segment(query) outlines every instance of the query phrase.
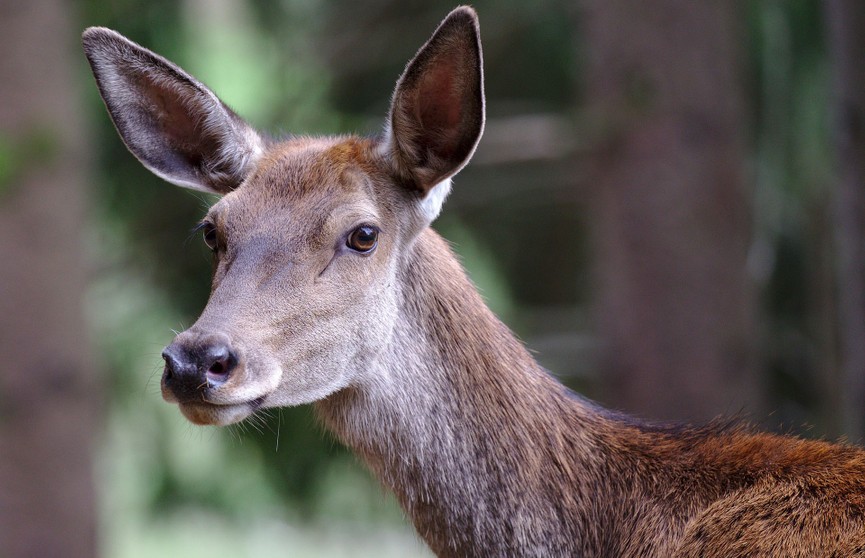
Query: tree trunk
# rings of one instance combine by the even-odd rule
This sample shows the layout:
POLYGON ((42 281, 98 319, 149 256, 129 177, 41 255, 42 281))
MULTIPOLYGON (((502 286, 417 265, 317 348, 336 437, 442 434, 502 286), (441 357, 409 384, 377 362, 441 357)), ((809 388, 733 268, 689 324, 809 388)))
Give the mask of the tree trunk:
POLYGON ((825 4, 831 57, 833 68, 833 109, 835 120, 834 135, 838 169, 838 176, 835 192, 835 231, 838 266, 839 325, 841 346, 841 384, 844 401, 843 420, 845 433, 853 440, 861 440, 865 431, 865 65, 862 58, 865 53, 865 4, 860 0, 830 0, 825 4))
POLYGON ((649 0, 641 2, 618 0, 586 0, 583 14, 588 53, 588 101, 600 124, 592 196, 599 328, 603 344, 603 373, 607 403, 655 418, 703 420, 724 413, 759 411, 759 392, 753 364, 754 296, 746 270, 751 224, 744 168, 744 113, 738 68, 740 33, 736 23, 741 20, 734 1, 649 0))
POLYGON ((94 372, 88 358, 83 309, 85 278, 83 235, 88 161, 75 70, 84 71, 69 3, 62 0, 13 0, 0 4, 0 232, 0 453, 0 556, 7 558, 47 556, 91 557, 97 554, 92 462, 96 418, 97 392, 94 372))

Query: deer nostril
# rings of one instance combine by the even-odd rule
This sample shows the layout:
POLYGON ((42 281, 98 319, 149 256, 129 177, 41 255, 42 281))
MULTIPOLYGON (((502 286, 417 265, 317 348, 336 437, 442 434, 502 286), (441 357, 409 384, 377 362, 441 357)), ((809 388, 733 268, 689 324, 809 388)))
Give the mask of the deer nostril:
POLYGON ((165 362, 164 375, 166 379, 171 379, 180 368, 182 366, 179 361, 176 353, 178 349, 173 344, 164 349, 161 355, 165 362))
POLYGON ((225 345, 220 344, 208 348, 207 353, 207 357, 209 364, 206 369, 205 377, 209 385, 214 387, 222 384, 227 381, 232 371, 235 367, 237 363, 237 358, 234 352, 225 345))

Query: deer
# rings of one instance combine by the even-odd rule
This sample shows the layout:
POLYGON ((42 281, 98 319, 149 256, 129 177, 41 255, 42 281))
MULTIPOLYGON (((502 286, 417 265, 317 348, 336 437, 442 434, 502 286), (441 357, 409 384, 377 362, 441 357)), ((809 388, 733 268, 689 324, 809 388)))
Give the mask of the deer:
POLYGON ((270 138, 251 127, 200 82, 170 61, 106 28, 88 28, 82 42, 105 105, 125 145, 142 164, 168 183, 220 195, 199 225, 215 261, 210 297, 198 320, 165 348, 161 392, 191 423, 223 426, 241 421, 262 409, 311 403, 323 424, 348 446, 396 498, 419 535, 436 555, 444 557, 562 556, 609 557, 865 556, 865 451, 852 445, 764 433, 732 420, 700 426, 648 422, 605 408, 569 390, 538 364, 512 332, 487 307, 444 239, 430 227, 452 187, 452 178, 469 162, 481 137, 486 116, 478 14, 469 6, 453 9, 408 64, 395 86, 383 132, 374 136, 270 138))

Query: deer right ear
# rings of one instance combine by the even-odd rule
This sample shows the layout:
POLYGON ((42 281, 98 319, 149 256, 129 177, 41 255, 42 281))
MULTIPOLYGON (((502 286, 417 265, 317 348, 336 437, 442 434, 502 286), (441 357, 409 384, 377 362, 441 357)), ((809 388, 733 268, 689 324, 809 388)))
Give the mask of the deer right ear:
POLYGON ((240 185, 263 150, 264 144, 259 134, 219 100, 213 92, 174 64, 111 30, 103 28, 87 28, 82 37, 85 53, 95 76, 100 92, 113 121, 126 146, 148 169, 168 181, 181 186, 223 195, 240 185))
POLYGON ((463 6, 452 11, 407 66, 397 84, 393 97, 384 146, 398 173, 424 196, 423 211, 431 221, 437 215, 450 187, 449 179, 468 163, 481 137, 484 124, 484 97, 481 47, 477 15, 472 8, 463 6))

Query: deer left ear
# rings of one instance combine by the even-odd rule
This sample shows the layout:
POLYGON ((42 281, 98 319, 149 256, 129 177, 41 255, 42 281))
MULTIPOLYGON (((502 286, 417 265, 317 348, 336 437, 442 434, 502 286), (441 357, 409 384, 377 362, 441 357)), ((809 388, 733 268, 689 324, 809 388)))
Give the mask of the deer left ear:
POLYGON ((468 7, 460 7, 451 12, 406 68, 398 82, 392 100, 385 147, 398 173, 424 197, 424 211, 431 219, 436 216, 450 186, 448 179, 465 166, 473 154, 482 134, 484 123, 484 101, 482 59, 478 20, 475 11, 468 7))
POLYGON ((264 143, 258 133, 220 101, 213 92, 173 63, 108 29, 93 27, 85 31, 82 38, 85 53, 91 65, 101 94, 117 129, 128 148, 146 167, 159 176, 180 186, 218 194, 226 194, 240 185, 264 149, 264 143))

